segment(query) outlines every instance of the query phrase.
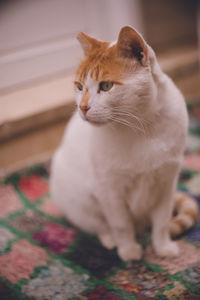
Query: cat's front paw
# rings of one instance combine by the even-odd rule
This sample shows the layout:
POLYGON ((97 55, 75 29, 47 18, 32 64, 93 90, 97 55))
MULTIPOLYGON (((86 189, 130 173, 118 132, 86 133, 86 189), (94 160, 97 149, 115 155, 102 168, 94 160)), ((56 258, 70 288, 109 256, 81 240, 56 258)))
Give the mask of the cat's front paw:
POLYGON ((103 234, 99 235, 99 238, 104 247, 110 250, 114 248, 115 247, 115 243, 111 235, 112 234, 106 233, 108 234, 103 234))
POLYGON ((179 248, 176 242, 171 241, 166 244, 162 246, 156 247, 155 250, 156 254, 161 257, 176 257, 179 253, 179 248))
POLYGON ((137 243, 135 243, 127 246, 123 246, 118 248, 118 254, 120 258, 124 261, 140 260, 142 258, 143 252, 141 246, 137 243))

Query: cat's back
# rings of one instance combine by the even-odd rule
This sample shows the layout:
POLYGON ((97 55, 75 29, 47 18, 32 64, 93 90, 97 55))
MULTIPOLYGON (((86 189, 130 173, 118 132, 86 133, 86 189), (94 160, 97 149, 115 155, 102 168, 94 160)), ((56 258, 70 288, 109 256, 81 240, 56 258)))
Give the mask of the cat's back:
MULTIPOLYGON (((165 74, 165 81, 164 86, 160 88, 159 93, 160 92, 159 96, 163 103, 161 110, 161 118, 158 126, 161 136, 161 130, 164 134, 164 139, 174 140, 177 144, 178 140, 182 144, 184 144, 187 133, 188 127, 188 115, 185 100, 180 90, 176 86, 172 80, 165 74)), ((159 98, 158 101, 159 103, 159 98)))

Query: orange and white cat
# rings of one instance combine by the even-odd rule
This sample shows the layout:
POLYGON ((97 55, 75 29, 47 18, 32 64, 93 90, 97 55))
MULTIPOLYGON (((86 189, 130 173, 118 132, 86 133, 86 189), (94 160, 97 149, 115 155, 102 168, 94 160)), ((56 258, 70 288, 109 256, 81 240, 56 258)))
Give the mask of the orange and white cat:
POLYGON ((178 176, 182 160, 188 125, 188 118, 183 97, 172 81, 160 68, 153 50, 135 30, 128 26, 122 28, 116 42, 112 43, 99 41, 83 33, 79 33, 78 39, 84 51, 85 56, 75 76, 75 92, 78 109, 67 126, 62 143, 55 153, 52 163, 51 190, 54 201, 69 221, 82 230, 98 236, 103 245, 109 249, 117 247, 119 256, 125 261, 138 259, 142 258, 142 249, 137 240, 136 234, 143 228, 150 225, 152 229, 152 245, 156 253, 160 256, 173 256, 178 254, 178 248, 176 242, 172 241, 170 236, 176 235, 194 225, 197 218, 197 206, 194 200, 182 194, 175 194, 178 176), (176 205, 176 216, 172 218, 173 209, 176 205))

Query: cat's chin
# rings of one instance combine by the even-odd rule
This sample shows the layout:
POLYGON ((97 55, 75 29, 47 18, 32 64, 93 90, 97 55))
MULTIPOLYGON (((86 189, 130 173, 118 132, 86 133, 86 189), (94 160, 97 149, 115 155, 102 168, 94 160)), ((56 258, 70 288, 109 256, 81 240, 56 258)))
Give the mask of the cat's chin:
POLYGON ((86 118, 85 121, 93 125, 98 126, 102 126, 108 123, 108 121, 96 120, 91 120, 86 118))
POLYGON ((93 125, 97 126, 101 126, 107 124, 109 121, 105 119, 100 119, 96 118, 94 119, 90 117, 84 116, 81 115, 82 119, 87 122, 93 125))

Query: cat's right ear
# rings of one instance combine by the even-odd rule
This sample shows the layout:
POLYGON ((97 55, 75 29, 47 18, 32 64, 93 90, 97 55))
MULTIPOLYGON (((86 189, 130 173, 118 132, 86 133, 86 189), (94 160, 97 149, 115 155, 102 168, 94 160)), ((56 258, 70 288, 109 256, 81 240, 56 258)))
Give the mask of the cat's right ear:
POLYGON ((81 45, 85 55, 87 55, 89 51, 98 45, 98 41, 95 39, 89 36, 82 32, 79 32, 77 36, 77 38, 81 45))

